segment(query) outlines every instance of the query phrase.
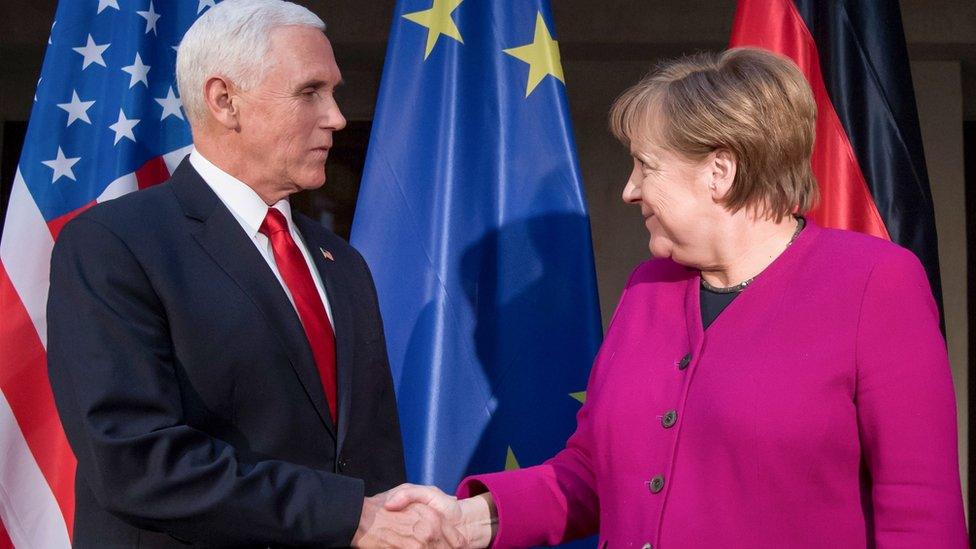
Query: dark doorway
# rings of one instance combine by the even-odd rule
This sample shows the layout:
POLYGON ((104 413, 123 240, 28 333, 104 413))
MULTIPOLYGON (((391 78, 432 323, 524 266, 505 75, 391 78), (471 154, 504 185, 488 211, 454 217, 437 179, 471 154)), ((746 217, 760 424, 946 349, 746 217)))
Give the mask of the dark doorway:
POLYGON ((0 237, 2 237, 7 209, 15 175, 25 138, 27 127, 27 121, 4 121, 2 131, 2 150, 0 150, 0 237))

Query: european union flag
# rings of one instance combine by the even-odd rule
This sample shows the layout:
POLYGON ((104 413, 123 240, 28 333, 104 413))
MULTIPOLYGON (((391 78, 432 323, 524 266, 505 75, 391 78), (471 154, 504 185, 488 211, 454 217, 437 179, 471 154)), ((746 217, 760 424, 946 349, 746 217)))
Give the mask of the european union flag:
POLYGON ((465 474, 537 464, 554 455, 573 431, 588 374, 602 335, 588 219, 567 106, 564 77, 548 1, 401 0, 397 3, 351 241, 364 253, 376 280, 397 390, 409 479, 451 491, 465 474))

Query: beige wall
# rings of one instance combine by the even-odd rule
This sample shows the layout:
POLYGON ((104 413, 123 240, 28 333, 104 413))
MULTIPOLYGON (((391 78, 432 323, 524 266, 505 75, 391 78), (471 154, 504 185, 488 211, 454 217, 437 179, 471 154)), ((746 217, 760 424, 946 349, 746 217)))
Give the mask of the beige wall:
POLYGON ((939 246, 939 252, 947 336, 947 341, 957 398, 960 458, 963 486, 967 486, 968 426, 968 358, 967 259, 964 167, 962 140, 962 103, 961 72, 959 62, 913 62, 912 69, 916 91, 916 97, 929 177, 935 206, 939 246))

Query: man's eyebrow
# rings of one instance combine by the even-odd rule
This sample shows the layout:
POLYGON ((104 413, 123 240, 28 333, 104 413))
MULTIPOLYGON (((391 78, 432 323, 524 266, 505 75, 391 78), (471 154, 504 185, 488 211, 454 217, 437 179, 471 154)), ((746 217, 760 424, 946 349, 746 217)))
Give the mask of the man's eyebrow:
MULTIPOLYGON (((311 79, 301 83, 298 88, 303 89, 311 87, 312 88, 318 88, 330 85, 328 81, 320 79, 311 79)), ((333 87, 339 87, 345 84, 345 80, 340 80, 334 84, 333 87)))

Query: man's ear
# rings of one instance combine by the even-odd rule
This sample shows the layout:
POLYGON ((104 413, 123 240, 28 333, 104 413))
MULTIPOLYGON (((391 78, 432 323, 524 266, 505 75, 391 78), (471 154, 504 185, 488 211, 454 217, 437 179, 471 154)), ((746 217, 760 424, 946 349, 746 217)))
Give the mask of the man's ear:
POLYGON ((730 191, 737 172, 737 160, 734 154, 727 149, 718 149, 709 155, 710 182, 709 186, 713 200, 718 202, 723 200, 730 191))
POLYGON ((220 76, 212 76, 204 84, 204 100, 208 110, 215 121, 222 126, 230 130, 239 130, 239 99, 236 88, 231 82, 220 76))

